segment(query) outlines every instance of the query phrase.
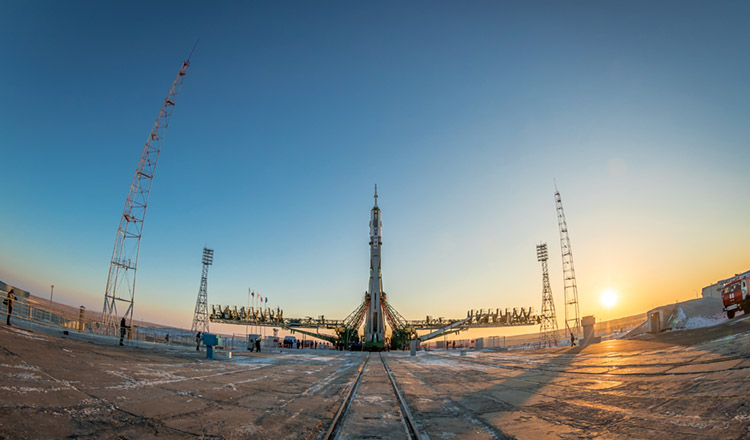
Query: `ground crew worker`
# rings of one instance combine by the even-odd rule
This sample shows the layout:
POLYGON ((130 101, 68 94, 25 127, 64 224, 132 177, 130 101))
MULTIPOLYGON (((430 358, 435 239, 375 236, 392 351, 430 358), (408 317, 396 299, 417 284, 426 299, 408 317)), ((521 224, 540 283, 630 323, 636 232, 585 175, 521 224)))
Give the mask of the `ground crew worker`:
POLYGON ((8 292, 7 297, 6 303, 7 307, 7 325, 11 327, 10 319, 12 312, 14 302, 15 298, 14 289, 11 288, 8 292))
POLYGON ((201 336, 201 332, 199 331, 196 336, 196 350, 199 351, 200 349, 201 336))
POLYGON ((127 330, 126 320, 124 316, 121 320, 120 325, 120 338, 119 345, 122 346, 124 345, 123 340, 127 330))
POLYGON ((575 339, 575 337, 573 333, 572 332, 570 333, 571 339, 571 346, 576 346, 575 339))
POLYGON ((256 350, 257 352, 261 352, 261 342, 259 337, 257 340, 256 338, 255 344, 256 350))

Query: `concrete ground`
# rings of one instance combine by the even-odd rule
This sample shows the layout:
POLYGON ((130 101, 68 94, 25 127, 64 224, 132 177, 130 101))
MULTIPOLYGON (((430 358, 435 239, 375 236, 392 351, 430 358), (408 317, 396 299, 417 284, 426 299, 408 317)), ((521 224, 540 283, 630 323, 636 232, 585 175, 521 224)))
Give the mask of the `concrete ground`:
MULTIPOLYGON (((421 352, 413 358, 402 352, 384 354, 422 431, 431 439, 548 438, 750 439, 750 318, 741 317, 713 327, 652 335, 635 340, 611 341, 588 347, 509 352, 421 352)), ((280 353, 235 353, 232 359, 206 361, 205 354, 186 347, 142 346, 118 347, 113 339, 80 340, 76 335, 0 326, 0 438, 135 438, 317 439, 323 434, 363 359, 364 354, 318 350, 291 350, 280 353)), ((358 438, 389 438, 380 418, 363 419, 357 423, 358 438)), ((351 431, 341 436, 357 438, 351 431)))

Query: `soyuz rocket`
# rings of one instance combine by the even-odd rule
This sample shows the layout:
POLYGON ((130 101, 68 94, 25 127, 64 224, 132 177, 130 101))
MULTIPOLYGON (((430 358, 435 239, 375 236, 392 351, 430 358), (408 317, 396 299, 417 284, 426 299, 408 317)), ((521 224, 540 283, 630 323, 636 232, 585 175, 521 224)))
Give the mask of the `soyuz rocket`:
POLYGON ((364 342, 368 343, 383 344, 385 340, 385 333, 381 302, 382 288, 381 257, 381 252, 382 242, 381 238, 382 230, 381 213, 377 203, 377 185, 375 185, 374 202, 374 206, 371 211, 370 228, 370 273, 368 294, 370 299, 368 310, 366 317, 365 334, 364 342))

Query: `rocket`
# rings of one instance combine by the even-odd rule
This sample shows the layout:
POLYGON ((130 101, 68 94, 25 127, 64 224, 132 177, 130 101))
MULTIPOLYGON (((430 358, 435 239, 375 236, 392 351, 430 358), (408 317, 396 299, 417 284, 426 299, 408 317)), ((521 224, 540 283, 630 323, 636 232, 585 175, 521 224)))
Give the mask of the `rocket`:
POLYGON ((377 190, 377 185, 375 185, 374 202, 374 206, 371 211, 370 226, 370 273, 368 294, 370 299, 366 320, 364 343, 384 343, 385 333, 381 302, 382 288, 381 258, 382 236, 382 232, 381 211, 377 204, 378 197, 377 190))

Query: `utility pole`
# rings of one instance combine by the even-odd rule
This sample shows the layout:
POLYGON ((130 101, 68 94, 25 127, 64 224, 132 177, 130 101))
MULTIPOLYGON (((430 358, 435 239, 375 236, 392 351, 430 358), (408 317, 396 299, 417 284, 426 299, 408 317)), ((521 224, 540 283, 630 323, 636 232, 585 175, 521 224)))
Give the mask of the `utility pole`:
POLYGON ((556 334, 557 328, 556 314, 554 304, 549 278, 548 267, 548 254, 547 243, 536 245, 538 261, 542 263, 542 277, 543 283, 541 320, 540 331, 540 343, 542 347, 550 347, 557 344, 557 338, 556 334))
POLYGON ((149 195, 162 142, 175 106, 176 99, 184 81, 190 63, 189 58, 183 63, 164 101, 143 149, 126 200, 118 228, 106 285, 102 318, 102 331, 115 335, 119 324, 117 306, 117 302, 123 302, 126 307, 123 315, 129 324, 132 324, 136 274, 140 243, 149 195))

